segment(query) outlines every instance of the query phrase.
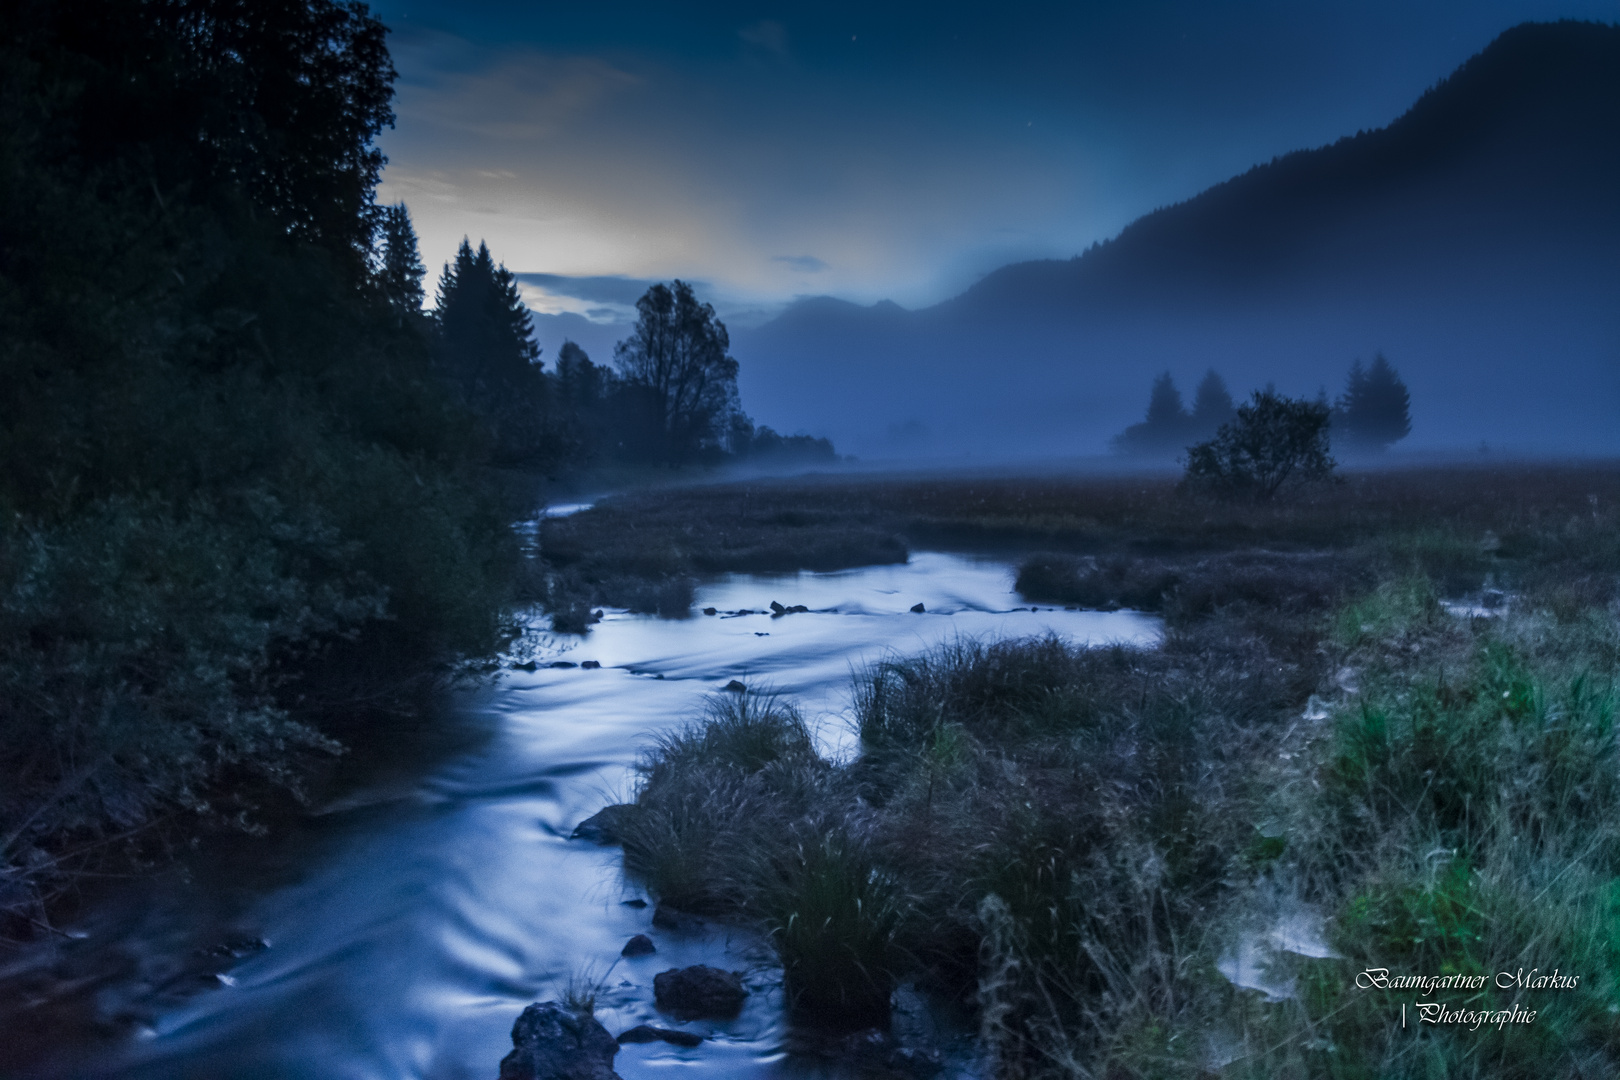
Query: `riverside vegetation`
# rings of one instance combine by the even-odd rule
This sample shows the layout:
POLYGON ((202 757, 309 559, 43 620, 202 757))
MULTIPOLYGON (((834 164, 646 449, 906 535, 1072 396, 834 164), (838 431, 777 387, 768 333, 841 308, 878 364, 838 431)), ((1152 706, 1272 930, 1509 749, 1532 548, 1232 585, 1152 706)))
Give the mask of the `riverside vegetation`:
MULTIPOLYGON (((884 535, 1025 548, 1017 588, 1032 601, 1157 609, 1167 621, 1162 647, 1077 649, 1057 640, 965 641, 926 656, 890 659, 858 675, 854 700, 862 753, 846 763, 824 761, 790 702, 729 694, 705 718, 650 748, 623 835, 626 867, 669 905, 758 926, 776 943, 792 1007, 812 1022, 864 1026, 883 1016, 902 980, 971 1002, 999 1076, 1610 1076, 1620 1069, 1620 754, 1615 731, 1615 681, 1620 672, 1620 472, 1608 467, 1377 472, 1281 503, 1213 502, 1178 492, 1169 480, 930 480, 767 484, 644 495, 679 566, 721 561, 725 545, 777 514, 830 536, 884 535), (1369 967, 1397 974, 1488 976, 1486 989, 1438 993, 1456 1009, 1538 1009, 1534 1024, 1402 1027, 1402 993, 1355 985, 1369 967), (1495 972, 1579 974, 1575 991, 1497 990, 1495 972)), ((569 520, 567 535, 583 545, 592 514, 569 520)))

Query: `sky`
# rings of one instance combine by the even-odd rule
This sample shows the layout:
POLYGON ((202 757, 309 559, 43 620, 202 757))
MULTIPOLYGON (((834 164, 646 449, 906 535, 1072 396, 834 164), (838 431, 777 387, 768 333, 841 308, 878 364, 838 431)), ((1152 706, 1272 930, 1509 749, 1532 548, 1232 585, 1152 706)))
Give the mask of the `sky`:
POLYGON ((1620 20, 1620 0, 1169 0, 1056 4, 839 3, 501 3, 494 0, 388 0, 373 7, 387 25, 397 71, 396 126, 379 140, 389 159, 378 199, 407 202, 434 275, 464 236, 487 240, 495 257, 520 274, 526 298, 550 330, 608 342, 647 282, 678 277, 693 282, 733 325, 758 325, 795 298, 826 294, 868 304, 886 298, 912 309, 946 300, 995 267, 1027 258, 1071 257, 1149 210, 1178 201, 1274 156, 1389 123, 1429 87, 1515 22, 1564 18, 1620 20))

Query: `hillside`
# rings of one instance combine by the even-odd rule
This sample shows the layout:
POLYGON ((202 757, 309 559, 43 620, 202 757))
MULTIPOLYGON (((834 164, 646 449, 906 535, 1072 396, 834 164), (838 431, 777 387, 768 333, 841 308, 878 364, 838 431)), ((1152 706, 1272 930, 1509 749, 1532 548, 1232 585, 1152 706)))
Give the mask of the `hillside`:
POLYGON ((1272 381, 1294 394, 1338 389, 1351 359, 1384 349, 1413 387, 1414 446, 1466 446, 1485 441, 1529 450, 1616 451, 1620 389, 1620 29, 1563 22, 1514 27, 1428 92, 1390 126, 1275 159, 1196 196, 1138 219, 1116 237, 1071 260, 1020 263, 996 270, 960 296, 917 313, 886 304, 865 308, 825 298, 806 301, 737 340, 750 399, 767 419, 777 408, 859 452, 988 457, 1097 452, 1110 434, 1139 416, 1152 375, 1169 368, 1186 389, 1212 365, 1239 391, 1272 381))

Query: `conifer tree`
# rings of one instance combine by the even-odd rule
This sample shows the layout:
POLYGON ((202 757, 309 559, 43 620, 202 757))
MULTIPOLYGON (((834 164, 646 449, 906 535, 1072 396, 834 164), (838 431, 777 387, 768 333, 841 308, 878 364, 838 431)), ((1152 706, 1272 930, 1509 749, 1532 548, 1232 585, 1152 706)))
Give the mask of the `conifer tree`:
POLYGON ((1196 390, 1191 418, 1192 439, 1206 439, 1212 437, 1221 425, 1231 420, 1235 415, 1234 402, 1221 376, 1210 368, 1196 390))
POLYGON ((386 299, 401 315, 411 319, 421 314, 424 299, 423 279, 427 271, 420 258, 417 239, 405 203, 380 208, 375 273, 378 286, 386 299))
POLYGON ((1122 453, 1143 457, 1170 456, 1182 449, 1191 434, 1191 418, 1184 407, 1181 395, 1167 370, 1156 378, 1151 389, 1149 405, 1144 421, 1129 427, 1112 441, 1115 449, 1122 453))
POLYGON ((1348 376, 1346 390, 1334 412, 1333 425, 1336 435, 1348 451, 1366 453, 1380 453, 1410 433, 1409 392, 1396 371, 1380 352, 1369 367, 1364 368, 1359 358, 1353 363, 1348 376))

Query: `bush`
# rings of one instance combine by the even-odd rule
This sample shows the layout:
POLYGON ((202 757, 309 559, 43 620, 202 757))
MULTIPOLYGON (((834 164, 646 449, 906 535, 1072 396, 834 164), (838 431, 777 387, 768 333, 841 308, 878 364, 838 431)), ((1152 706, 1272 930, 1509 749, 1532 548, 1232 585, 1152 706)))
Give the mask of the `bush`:
POLYGON ((1266 502, 1286 487, 1324 481, 1331 476, 1336 465, 1328 452, 1328 432, 1332 412, 1326 403, 1286 398, 1269 391, 1256 391, 1251 400, 1238 408, 1235 420, 1222 425, 1214 439, 1188 448, 1184 486, 1229 496, 1244 495, 1266 502))

